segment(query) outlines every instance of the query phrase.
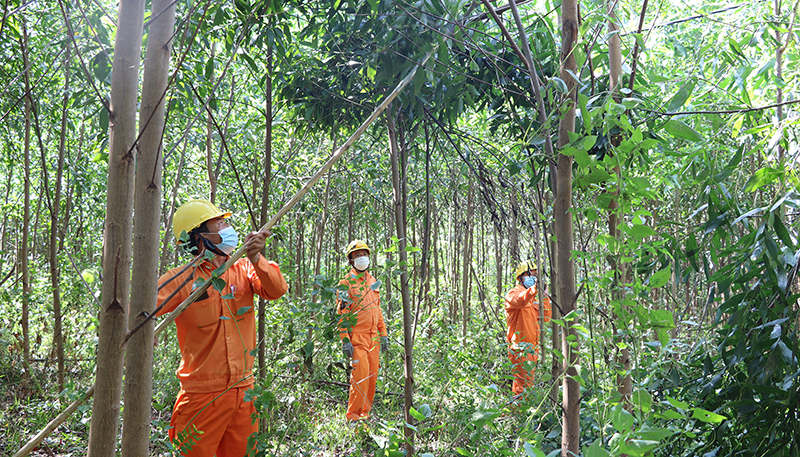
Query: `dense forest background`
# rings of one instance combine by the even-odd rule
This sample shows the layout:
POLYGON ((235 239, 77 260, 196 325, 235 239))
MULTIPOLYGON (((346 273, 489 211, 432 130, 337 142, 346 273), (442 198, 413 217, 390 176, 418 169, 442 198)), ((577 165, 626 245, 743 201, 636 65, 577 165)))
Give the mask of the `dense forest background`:
POLYGON ((258 377, 253 393, 262 422, 257 455, 310 456, 370 455, 501 456, 799 456, 800 452, 798 313, 798 59, 797 2, 546 1, 392 0, 78 1, 6 2, 0 23, 0 196, 0 453, 12 456, 72 403, 71 413, 32 445, 34 455, 83 455, 96 436, 90 455, 139 455, 126 436, 138 429, 150 456, 170 452, 166 431, 178 385, 175 373, 180 356, 172 324, 154 338, 153 320, 125 344, 121 341, 143 312, 154 310, 156 276, 190 259, 175 250, 170 221, 175 208, 192 197, 207 198, 234 212, 233 223, 240 234, 263 226, 283 208, 287 210, 274 224, 266 255, 279 263, 291 289, 281 300, 257 304, 260 322, 258 377), (347 270, 342 248, 355 237, 369 243, 390 337, 390 352, 383 357, 373 421, 367 428, 348 428, 344 422, 347 380, 333 313, 335 286, 347 270), (553 321, 545 327, 533 394, 512 403, 502 300, 518 260, 535 260, 555 304, 553 321), (388 106, 379 106, 405 77, 408 83, 388 106), (350 136, 379 108, 358 139, 350 136), (134 379, 153 381, 138 392, 134 379))

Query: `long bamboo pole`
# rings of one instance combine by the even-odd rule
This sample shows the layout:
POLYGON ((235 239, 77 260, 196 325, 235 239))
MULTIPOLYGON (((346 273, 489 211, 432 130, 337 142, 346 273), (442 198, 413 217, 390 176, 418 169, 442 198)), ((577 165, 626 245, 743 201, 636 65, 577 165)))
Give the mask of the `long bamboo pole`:
MULTIPOLYGON (((360 137, 366 130, 383 112, 386 108, 404 89, 414 77, 419 67, 424 66, 431 56, 438 49, 438 45, 428 52, 420 62, 414 66, 408 74, 349 138, 328 160, 317 173, 313 175, 299 191, 265 224, 258 231, 270 230, 332 167, 342 156, 360 137)), ((27 455, 75 411, 80 404, 92 397, 95 388, 93 384, 79 399, 74 402, 35 436, 28 441, 13 457, 22 457, 27 455)), ((201 295, 211 286, 211 277, 201 285, 155 328, 155 336, 159 335, 170 324, 201 295)), ((230 268, 245 252, 244 245, 234 252, 224 264, 216 270, 220 274, 230 268)))

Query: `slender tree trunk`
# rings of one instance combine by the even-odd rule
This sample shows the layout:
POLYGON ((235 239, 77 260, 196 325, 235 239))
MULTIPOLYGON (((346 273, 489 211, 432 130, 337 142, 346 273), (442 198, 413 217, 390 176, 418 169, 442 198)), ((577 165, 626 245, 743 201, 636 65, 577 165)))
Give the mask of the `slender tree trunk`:
POLYGON ((348 183, 348 240, 351 241, 356 238, 354 227, 355 223, 354 204, 355 206, 354 197, 353 185, 348 183))
MULTIPOLYGON (((393 266, 389 266, 386 277, 386 289, 385 298, 388 304, 388 316, 392 317, 394 312, 392 299, 393 279, 394 275, 392 273, 396 268, 393 266)), ((388 225, 387 230, 387 235, 385 239, 385 245, 387 250, 391 247, 392 243, 391 239, 394 234, 394 219, 391 210, 387 212, 386 220, 388 225)), ((386 265, 392 265, 393 257, 391 252, 386 252, 386 265)))
MULTIPOLYGON (((493 231, 493 237, 495 261, 495 278, 496 292, 498 297, 503 297, 503 265, 504 265, 502 253, 502 242, 501 244, 498 224, 496 224, 493 231)), ((502 306, 501 302, 497 302, 502 306)))
MULTIPOLYGON (((622 72, 621 42, 616 11, 617 0, 608 0, 608 23, 609 37, 608 41, 609 53, 609 85, 613 99, 619 103, 620 99, 619 90, 622 84, 621 78, 622 72)), ((622 346, 617 355, 618 374, 623 371, 624 375, 617 374, 617 389, 627 410, 631 409, 630 397, 632 392, 632 382, 630 372, 630 356, 627 344, 617 344, 616 348, 622 346)), ((626 266, 619 257, 611 255, 611 267, 614 273, 614 283, 612 287, 612 300, 617 301, 621 307, 625 288, 624 280, 626 266)), ((620 219, 620 209, 617 199, 619 192, 615 189, 612 193, 612 198, 609 204, 608 229, 609 235, 617 240, 621 240, 621 231, 618 226, 620 219)), ((624 343, 627 330, 624 320, 615 315, 617 323, 617 332, 614 338, 617 343, 624 343)), ((621 140, 620 135, 612 135, 611 144, 615 154, 621 140)), ((622 177, 619 165, 614 167, 617 188, 621 188, 621 181, 622 177)))
MULTIPOLYGON (((511 214, 512 218, 510 227, 508 227, 509 235, 509 258, 519 262, 521 259, 519 247, 519 225, 518 218, 519 208, 515 189, 512 188, 509 193, 510 197, 511 214)), ((513 264, 511 268, 515 267, 513 264)))
POLYGON ((466 344, 467 329, 470 316, 469 291, 469 269, 471 264, 472 254, 472 239, 471 235, 474 229, 473 225, 474 207, 473 201, 474 185, 475 180, 469 178, 469 183, 467 193, 467 202, 466 215, 464 223, 464 243, 463 254, 462 277, 462 292, 461 296, 462 310, 462 338, 466 344))
MULTIPOLYGON (((554 406, 558 403, 559 381, 562 373, 563 365, 555 352, 561 350, 561 334, 562 326, 555 322, 563 318, 559 310, 560 304, 558 294, 560 288, 560 284, 558 280, 558 271, 554 254, 556 251, 556 243, 554 238, 550 237, 549 242, 550 249, 549 264, 551 275, 551 281, 550 286, 551 295, 552 313, 550 326, 551 330, 551 346, 554 352, 551 363, 551 372, 552 382, 549 397, 554 406)), ((555 224, 551 219, 550 226, 550 232, 555 234, 555 224)))
MULTIPOLYGON (((332 172, 328 170, 323 200, 322 212, 319 217, 316 233, 317 237, 315 245, 315 252, 314 277, 319 276, 321 272, 322 253, 323 249, 325 227, 326 227, 332 172)), ((313 341, 313 332, 315 317, 313 309, 309 309, 310 313, 310 320, 306 336, 308 341, 313 341)), ((312 354, 307 354, 305 358, 304 365, 308 371, 307 375, 310 377, 314 370, 313 363, 312 354)), ((315 308, 319 295, 313 295, 311 308, 315 308)), ((333 152, 337 149, 335 140, 333 146, 333 152)))
POLYGON ((302 211, 298 213, 298 218, 296 222, 297 244, 296 261, 295 296, 299 298, 302 296, 302 288, 304 273, 303 269, 304 249, 304 221, 305 215, 302 211))
POLYGON ((414 330, 418 325, 420 312, 423 307, 423 300, 427 300, 429 261, 431 242, 431 206, 430 183, 430 145, 427 128, 426 130, 425 175, 425 205, 423 235, 423 243, 420 274, 420 284, 414 323, 414 330))
MULTIPOLYGON (((785 48, 782 42, 782 33, 781 29, 776 27, 775 34, 776 45, 775 60, 775 76, 777 80, 782 81, 783 71, 782 61, 785 48)), ((783 89, 779 84, 776 88, 776 104, 778 105, 776 109, 776 121, 782 137, 784 126, 782 125, 784 116, 782 104, 783 102, 783 89)), ((774 0, 774 15, 776 20, 780 20, 781 14, 781 0, 774 0)), ((777 146, 778 154, 778 162, 782 165, 785 152, 782 141, 779 141, 777 146)))
MULTIPOLYGON (((215 171, 214 163, 213 144, 212 140, 213 136, 213 121, 211 112, 208 110, 206 121, 205 151, 206 155, 206 165, 209 182, 209 199, 212 203, 216 203, 217 183, 217 177, 215 171)), ((215 73, 214 69, 215 53, 215 44, 211 41, 210 60, 211 72, 209 80, 210 87, 215 87, 215 73)))
POLYGON ((53 296, 54 328, 53 342, 56 354, 59 391, 64 391, 64 356, 62 322, 60 294, 60 284, 57 251, 58 252, 59 218, 59 212, 61 204, 61 189, 62 185, 67 128, 70 75, 71 46, 67 45, 65 53, 64 64, 65 79, 62 103, 61 130, 59 139, 57 169, 56 174, 53 205, 51 216, 50 239, 50 273, 53 296))
MULTIPOLYGON (((165 128, 165 101, 168 83, 171 46, 175 17, 175 4, 168 0, 153 0, 151 9, 154 19, 149 26, 148 41, 142 88, 141 110, 139 120, 140 142, 136 165, 134 192, 135 232, 133 260, 133 273, 128 321, 129 328, 134 328, 154 312, 157 300, 159 227, 161 214, 163 133, 165 128)), ((121 456, 143 456, 149 453, 150 421, 152 392, 154 321, 150 320, 130 338, 125 355, 126 371, 121 456)))
MULTIPOLYGON (((459 218, 459 213, 457 205, 453 205, 452 216, 451 215, 452 238, 450 254, 451 261, 449 266, 451 270, 452 284, 458 284, 460 279, 459 274, 459 260, 461 256, 459 256, 461 236, 461 227, 458 222, 459 218)), ((454 325, 458 325, 459 308, 458 297, 458 293, 453 293, 450 302, 449 322, 454 325)), ((454 203, 456 198, 454 195, 454 203)))
POLYGON ((185 163, 185 159, 188 142, 188 134, 184 140, 183 148, 177 168, 174 182, 172 186, 169 209, 164 224, 164 237, 159 272, 162 274, 167 271, 167 267, 171 262, 169 261, 170 253, 176 254, 174 235, 172 229, 172 220, 177 204, 177 197, 183 169, 185 163))
POLYGON ((19 258, 22 287, 22 309, 21 324, 23 336, 23 363, 25 367, 22 380, 23 390, 29 389, 31 380, 30 365, 29 305, 30 301, 29 256, 28 250, 30 230, 30 205, 31 177, 30 170, 31 166, 30 153, 32 99, 30 93, 30 88, 27 27, 23 18, 21 44, 23 60, 25 92, 24 99, 24 163, 23 218, 22 237, 19 248, 19 258))
POLYGON ((133 195, 134 185, 134 153, 137 134, 136 121, 140 61, 145 0, 122 0, 119 7, 114 58, 112 69, 111 99, 109 108, 110 130, 106 218, 104 231, 102 300, 99 318, 100 324, 97 358, 95 399, 93 404, 88 451, 89 457, 113 457, 116 452, 122 382, 123 354, 121 343, 126 333, 125 313, 128 308, 130 285, 133 195))
POLYGON ((437 214, 436 221, 434 227, 434 237, 433 260, 433 265, 434 269, 433 274, 435 285, 435 293, 436 297, 441 297, 441 294, 439 284, 440 269, 439 266, 439 249, 441 244, 439 238, 439 233, 440 219, 437 212, 435 202, 433 204, 433 213, 437 214))
POLYGON ((414 385, 412 352, 413 354, 413 318, 410 306, 410 295, 408 287, 408 276, 406 243, 406 214, 403 209, 406 196, 405 192, 404 177, 400 177, 400 171, 405 169, 405 164, 401 162, 401 153, 398 146, 397 135, 395 128, 395 111, 390 107, 386 112, 389 137, 389 143, 391 156, 393 191, 393 202, 396 222, 397 236, 399 240, 399 267, 402 271, 400 278, 400 288, 403 310, 404 350, 404 420, 405 424, 404 431, 406 442, 406 455, 410 457, 414 455, 414 431, 408 426, 413 424, 413 418, 409 412, 413 404, 413 391, 414 385))
MULTIPOLYGON (((554 211, 556 230, 556 250, 559 284, 559 302, 567 319, 569 314, 576 315, 576 297, 574 265, 570 257, 574 246, 572 223, 572 157, 559 153, 557 165, 557 188, 554 211)), ((577 366, 579 358, 578 335, 570 320, 562 335, 562 346, 566 362, 563 393, 562 457, 580 455, 580 388, 577 378, 577 366)), ((561 149, 570 143, 569 133, 575 132, 575 107, 577 100, 577 83, 573 76, 578 72, 573 50, 578 40, 578 29, 577 0, 564 0, 561 5, 562 25, 561 65, 560 76, 567 86, 569 93, 562 101, 562 117, 559 124, 558 144, 561 149)))
MULTIPOLYGON (((273 119, 272 108, 272 47, 270 46, 267 51, 264 88, 265 96, 265 121, 264 170, 265 176, 261 199, 260 226, 263 227, 269 219, 269 209, 271 193, 270 189, 272 178, 272 123, 273 119)), ((258 378, 262 381, 266 379, 267 370, 266 363, 266 313, 267 301, 259 296, 258 337, 258 378)), ((266 421, 260 421, 261 432, 265 431, 266 421)))

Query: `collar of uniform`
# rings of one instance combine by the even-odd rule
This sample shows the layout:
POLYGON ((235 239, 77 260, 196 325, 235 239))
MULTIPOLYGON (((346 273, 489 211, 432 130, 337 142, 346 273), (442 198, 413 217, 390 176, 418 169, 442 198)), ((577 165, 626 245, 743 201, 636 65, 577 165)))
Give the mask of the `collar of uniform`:
POLYGON ((351 268, 351 277, 352 279, 361 280, 365 280, 368 276, 369 272, 366 270, 362 272, 358 272, 355 268, 351 268))

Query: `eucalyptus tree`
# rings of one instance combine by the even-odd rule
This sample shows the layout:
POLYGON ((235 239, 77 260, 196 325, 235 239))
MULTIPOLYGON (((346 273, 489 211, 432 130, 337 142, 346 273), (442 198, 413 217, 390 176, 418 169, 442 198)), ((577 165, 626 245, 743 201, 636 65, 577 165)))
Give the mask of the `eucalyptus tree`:
POLYGON ((139 69, 143 30, 144 0, 128 0, 120 3, 112 69, 111 98, 108 106, 111 129, 109 145, 109 167, 103 257, 104 280, 101 307, 99 311, 100 329, 97 358, 96 391, 89 438, 88 456, 114 456, 116 451, 122 385, 123 357, 122 341, 126 333, 127 324, 126 314, 129 308, 130 277, 135 152, 137 139, 136 119, 139 88, 139 69))
POLYGON ((154 312, 157 297, 159 252, 158 248, 162 192, 162 155, 164 135, 166 97, 168 88, 169 65, 172 49, 171 45, 175 18, 175 4, 167 0, 154 0, 151 5, 149 28, 147 36, 147 49, 143 78, 138 140, 134 184, 135 237, 133 241, 132 285, 128 317, 128 328, 134 329, 144 324, 131 339, 126 351, 125 401, 121 447, 122 455, 134 456, 148 454, 150 446, 150 422, 152 398, 153 346, 154 327, 152 321, 143 323, 154 312))

